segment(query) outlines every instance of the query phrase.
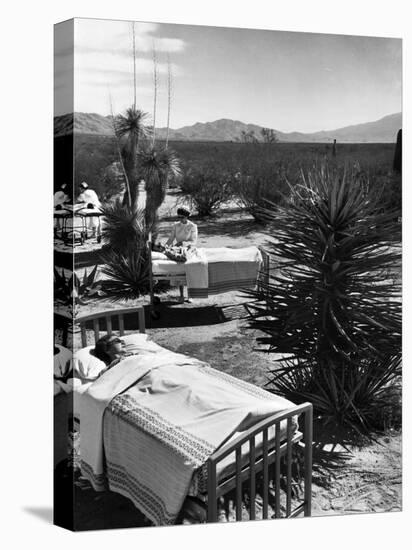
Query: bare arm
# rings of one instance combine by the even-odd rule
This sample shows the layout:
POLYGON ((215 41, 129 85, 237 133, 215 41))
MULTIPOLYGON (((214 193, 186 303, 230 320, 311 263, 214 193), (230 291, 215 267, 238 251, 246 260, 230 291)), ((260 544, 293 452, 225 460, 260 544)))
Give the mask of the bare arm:
POLYGON ((166 242, 166 246, 172 245, 175 239, 176 233, 175 225, 173 225, 172 228, 170 235, 167 241, 166 242))

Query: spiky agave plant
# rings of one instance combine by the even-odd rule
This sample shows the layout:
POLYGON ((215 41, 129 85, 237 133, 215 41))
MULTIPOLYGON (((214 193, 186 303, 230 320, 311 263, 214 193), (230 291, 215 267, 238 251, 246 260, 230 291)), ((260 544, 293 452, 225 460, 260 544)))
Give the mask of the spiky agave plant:
POLYGON ((270 388, 296 402, 312 401, 317 415, 325 422, 363 432, 382 427, 382 408, 389 407, 392 402, 391 387, 400 374, 401 334, 401 311, 399 281, 391 275, 400 265, 400 231, 392 212, 382 208, 381 198, 371 193, 368 186, 359 181, 355 174, 323 166, 302 176, 301 184, 291 187, 291 200, 286 206, 269 204, 260 213, 270 224, 275 242, 268 245, 270 254, 278 265, 278 271, 261 290, 251 293, 257 302, 250 310, 250 325, 267 334, 259 339, 260 343, 268 345, 269 352, 280 353, 284 357, 271 372, 270 388))
POLYGON ((147 200, 146 205, 146 217, 145 222, 148 227, 153 226, 156 222, 158 210, 165 198, 170 177, 178 177, 181 173, 180 162, 177 156, 173 150, 153 144, 140 148, 138 155, 139 168, 142 176, 146 183, 147 200))
POLYGON ((126 110, 125 114, 116 116, 114 120, 114 125, 116 137, 119 141, 121 145, 121 154, 124 167, 130 187, 131 199, 131 203, 133 206, 136 202, 137 187, 139 175, 138 164, 138 150, 140 141, 150 136, 152 132, 152 128, 147 125, 149 120, 149 114, 133 106, 126 110))
POLYGON ((104 264, 101 268, 101 272, 107 277, 103 280, 102 288, 108 297, 113 301, 134 300, 149 293, 150 289, 150 278, 148 250, 143 237, 139 247, 121 251, 112 249, 103 253, 104 264))
POLYGON ((144 213, 141 209, 137 211, 118 200, 112 204, 107 204, 102 208, 103 214, 102 236, 105 247, 101 254, 101 259, 104 265, 101 267, 101 271, 106 277, 102 284, 102 288, 108 297, 115 301, 122 299, 126 300, 135 299, 148 292, 149 288, 149 254, 147 244, 149 232, 144 219, 144 213))
POLYGON ((115 202, 106 204, 101 208, 103 216, 102 233, 103 242, 109 246, 112 250, 125 251, 130 248, 137 247, 141 241, 141 237, 145 232, 144 215, 142 211, 136 211, 127 205, 122 203, 118 198, 115 202))
POLYGON ((54 286, 55 298, 67 304, 75 303, 76 304, 84 304, 89 297, 101 297, 100 286, 100 281, 98 281, 98 267, 97 265, 88 273, 86 267, 82 277, 78 277, 75 272, 70 273, 70 275, 66 275, 64 269, 59 270, 54 267, 54 286))

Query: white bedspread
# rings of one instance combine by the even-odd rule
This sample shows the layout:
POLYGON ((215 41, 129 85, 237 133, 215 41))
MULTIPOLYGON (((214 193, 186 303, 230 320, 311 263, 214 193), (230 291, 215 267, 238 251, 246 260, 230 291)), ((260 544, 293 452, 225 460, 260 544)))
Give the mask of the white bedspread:
POLYGON ((190 487, 193 474, 217 448, 235 433, 246 429, 263 418, 292 407, 292 403, 252 385, 220 372, 197 360, 162 349, 157 354, 130 357, 103 375, 82 395, 81 438, 82 472, 93 484, 96 489, 104 488, 107 481, 109 488, 130 498, 143 513, 157 525, 174 523, 190 487), (103 469, 103 438, 106 470, 103 469))

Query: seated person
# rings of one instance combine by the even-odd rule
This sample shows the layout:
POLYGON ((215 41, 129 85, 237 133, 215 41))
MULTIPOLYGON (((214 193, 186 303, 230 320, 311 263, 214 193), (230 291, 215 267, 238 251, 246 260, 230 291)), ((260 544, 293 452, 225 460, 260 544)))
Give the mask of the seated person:
MULTIPOLYGON (((79 186, 80 190, 80 193, 77 197, 76 202, 85 205, 87 209, 98 209, 101 207, 101 203, 98 197, 96 192, 92 189, 91 190, 86 182, 82 182, 79 186)), ((96 236, 99 228, 99 217, 92 216, 87 218, 87 228, 91 231, 93 236, 96 236)))
POLYGON ((177 211, 179 221, 173 225, 169 238, 166 242, 166 246, 195 246, 197 242, 197 238, 198 234, 197 225, 189 220, 190 212, 187 208, 179 208, 177 211))
POLYGON ((67 185, 64 182, 60 187, 60 188, 54 195, 54 208, 58 210, 62 209, 65 203, 69 202, 69 197, 66 192, 67 185))
POLYGON ((84 203, 88 209, 96 208, 100 208, 101 204, 96 192, 92 188, 91 190, 86 182, 83 182, 79 184, 80 192, 77 198, 77 203, 84 203))
POLYGON ((124 340, 114 335, 105 335, 97 341, 94 349, 92 352, 93 355, 105 363, 109 369, 117 364, 123 359, 133 354, 126 352, 124 340))
MULTIPOLYGON (((65 204, 69 202, 69 197, 66 192, 67 185, 63 183, 58 191, 54 195, 54 208, 56 211, 63 210, 65 204)), ((55 235, 59 229, 60 231, 63 226, 63 222, 61 218, 54 218, 54 229, 55 235)))

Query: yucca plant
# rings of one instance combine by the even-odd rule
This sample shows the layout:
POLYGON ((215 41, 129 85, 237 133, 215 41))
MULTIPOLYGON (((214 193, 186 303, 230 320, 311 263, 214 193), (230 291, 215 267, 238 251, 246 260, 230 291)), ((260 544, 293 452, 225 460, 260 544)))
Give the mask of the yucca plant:
POLYGON ((102 209, 103 213, 102 238, 105 246, 101 254, 102 265, 101 272, 105 277, 101 287, 107 296, 114 301, 135 299, 148 292, 150 287, 149 254, 147 242, 151 228, 146 225, 143 210, 136 211, 131 207, 118 200, 112 204, 105 205, 102 209))
POLYGON ((113 301, 134 300, 149 293, 150 289, 149 252, 143 237, 138 248, 130 248, 124 251, 111 249, 104 252, 103 257, 104 264, 101 268, 101 271, 106 277, 103 282, 102 287, 107 296, 113 301))
POLYGON ((149 118, 149 114, 133 106, 126 110, 125 115, 117 115, 114 119, 114 126, 116 138, 120 144, 121 154, 121 158, 130 188, 131 200, 131 206, 135 205, 137 197, 137 187, 139 178, 138 155, 138 150, 140 141, 150 136, 152 132, 152 128, 147 125, 149 118))
POLYGON ((330 169, 325 165, 301 175, 301 183, 290 188, 290 202, 284 205, 267 204, 259 213, 270 225, 275 242, 268 243, 268 250, 278 269, 261 289, 250 293, 256 300, 250 311, 250 326, 267 334, 258 341, 268 346, 268 351, 279 354, 283 357, 271 372, 269 388, 298 403, 308 400, 313 403, 316 415, 325 423, 364 433, 383 427, 382 411, 394 405, 393 388, 401 373, 401 312, 399 278, 393 275, 400 267, 400 229, 391 211, 384 208, 380 197, 370 191, 369 185, 345 169, 330 169))
POLYGON ((169 179, 177 177, 181 175, 180 161, 173 150, 153 144, 140 147, 138 154, 138 162, 141 175, 146 183, 146 190, 147 194, 146 205, 146 213, 145 222, 148 227, 152 226, 157 220, 157 212, 164 200, 167 192, 169 179))
POLYGON ((119 251, 124 251, 130 248, 136 247, 140 244, 142 235, 145 231, 144 215, 142 211, 136 211, 131 207, 123 203, 118 199, 114 202, 103 206, 101 210, 103 215, 102 234, 102 239, 104 243, 114 250, 119 251))

